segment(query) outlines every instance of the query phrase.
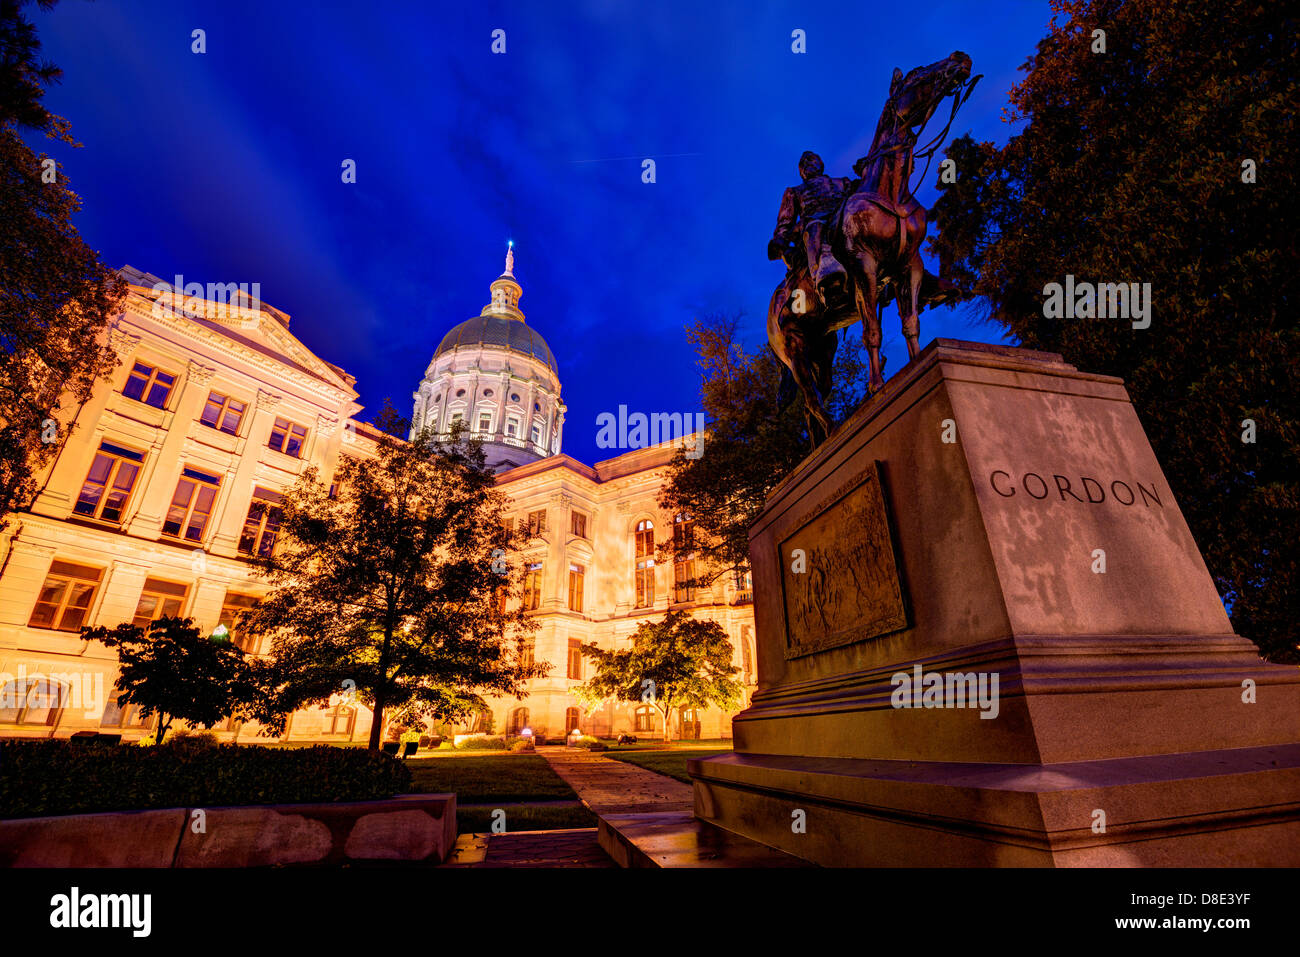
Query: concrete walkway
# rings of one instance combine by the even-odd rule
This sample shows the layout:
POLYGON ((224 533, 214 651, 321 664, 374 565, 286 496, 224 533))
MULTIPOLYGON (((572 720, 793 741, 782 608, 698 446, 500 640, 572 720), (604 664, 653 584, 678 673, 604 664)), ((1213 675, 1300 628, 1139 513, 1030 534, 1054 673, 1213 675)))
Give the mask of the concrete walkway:
POLYGON ((596 828, 512 832, 501 834, 478 833, 461 835, 453 852, 443 867, 458 868, 468 867, 487 868, 540 867, 612 868, 617 866, 599 845, 596 828))
POLYGON ((598 815, 660 811, 691 811, 693 807, 693 791, 691 786, 666 776, 583 749, 544 746, 537 749, 559 776, 572 787, 584 804, 598 815))
MULTIPOLYGON (((660 774, 586 750, 547 745, 536 750, 557 774, 573 788, 581 802, 596 814, 682 812, 689 816, 694 804, 691 786, 660 774)), ((615 863, 599 845, 597 828, 512 832, 501 834, 462 834, 444 867, 615 867, 615 863)), ((558 806, 578 803, 569 801, 528 802, 558 806)))

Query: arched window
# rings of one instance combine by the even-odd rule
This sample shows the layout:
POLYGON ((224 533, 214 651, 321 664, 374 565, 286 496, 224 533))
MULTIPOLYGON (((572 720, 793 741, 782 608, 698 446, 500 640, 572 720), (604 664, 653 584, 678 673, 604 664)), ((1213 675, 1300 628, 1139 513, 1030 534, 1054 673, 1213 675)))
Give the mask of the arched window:
POLYGON ((520 707, 512 710, 510 714, 508 725, 508 733, 517 735, 525 728, 529 727, 529 709, 524 707, 520 707))
POLYGON ((657 719, 657 714, 654 708, 649 705, 641 705, 636 708, 634 712, 634 719, 635 723, 634 730, 638 732, 652 732, 656 730, 657 719))
POLYGON ((635 575, 636 607, 649 607, 653 605, 655 596, 654 579, 654 530, 653 521, 643 520, 637 524, 635 531, 635 575))
POLYGON ((755 674, 754 667, 754 656, 752 630, 749 625, 743 625, 741 631, 742 672, 746 683, 753 683, 755 674))
POLYGON ((566 735, 570 732, 580 727, 580 710, 575 707, 570 707, 566 709, 565 722, 565 731, 566 735))

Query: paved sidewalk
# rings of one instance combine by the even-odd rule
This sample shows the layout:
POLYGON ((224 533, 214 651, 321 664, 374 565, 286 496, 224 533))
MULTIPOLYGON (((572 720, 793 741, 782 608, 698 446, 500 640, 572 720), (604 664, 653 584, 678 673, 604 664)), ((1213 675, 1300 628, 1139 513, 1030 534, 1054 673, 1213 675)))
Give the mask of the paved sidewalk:
MULTIPOLYGON (((659 774, 582 749, 544 746, 536 750, 557 774, 573 788, 582 803, 597 814, 640 813, 673 811, 690 813, 694 805, 691 786, 659 774)), ((595 828, 510 832, 502 834, 462 834, 450 858, 441 866, 486 868, 507 867, 612 867, 617 866, 599 845, 595 828)), ((560 806, 577 802, 528 802, 560 806)))
POLYGON ((509 867, 548 867, 613 868, 615 864, 599 845, 595 828, 512 832, 501 834, 462 834, 451 856, 442 866, 447 867, 504 868, 509 867))
POLYGON ((537 749, 556 773, 572 787, 584 804, 597 814, 628 813, 659 811, 691 811, 693 807, 693 791, 691 786, 666 776, 583 749, 544 746, 537 749))

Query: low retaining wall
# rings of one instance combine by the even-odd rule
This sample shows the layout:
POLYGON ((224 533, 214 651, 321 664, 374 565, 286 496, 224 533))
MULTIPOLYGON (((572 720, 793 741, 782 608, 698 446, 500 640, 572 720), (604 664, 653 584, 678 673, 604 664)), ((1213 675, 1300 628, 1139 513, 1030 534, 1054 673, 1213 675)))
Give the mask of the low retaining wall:
POLYGON ((20 819, 0 821, 0 867, 252 867, 282 865, 325 865, 351 861, 420 861, 440 864, 453 849, 457 835, 455 794, 413 794, 380 801, 201 808, 183 808, 20 819))

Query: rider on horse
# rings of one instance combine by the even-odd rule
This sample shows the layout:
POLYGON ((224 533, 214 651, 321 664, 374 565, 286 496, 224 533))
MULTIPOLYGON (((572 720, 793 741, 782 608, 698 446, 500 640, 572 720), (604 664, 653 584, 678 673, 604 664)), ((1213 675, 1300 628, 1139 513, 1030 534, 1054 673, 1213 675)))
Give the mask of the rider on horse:
MULTIPOLYGON (((802 247, 822 305, 833 310, 845 307, 848 303, 847 271, 831 251, 831 232, 835 218, 852 182, 848 177, 832 177, 825 175, 823 161, 815 152, 805 151, 799 160, 798 169, 802 183, 785 189, 781 202, 776 228, 768 246, 769 259, 785 258, 790 244, 802 247)), ((793 271, 797 265, 787 258, 787 264, 793 271)))

